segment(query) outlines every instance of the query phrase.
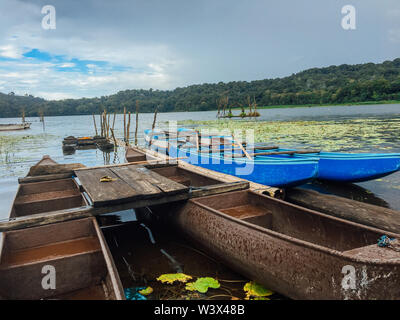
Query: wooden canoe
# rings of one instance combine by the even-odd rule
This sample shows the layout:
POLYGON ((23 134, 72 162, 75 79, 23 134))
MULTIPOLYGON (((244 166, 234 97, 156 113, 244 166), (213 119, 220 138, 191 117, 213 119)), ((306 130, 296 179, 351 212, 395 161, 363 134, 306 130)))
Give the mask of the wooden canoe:
POLYGON ((0 131, 9 131, 20 130, 29 129, 31 125, 31 123, 23 123, 19 124, 0 124, 0 131))
POLYGON ((123 289, 118 274, 107 245, 95 218, 76 220, 4 233, 0 259, 0 299, 14 300, 23 299, 36 300, 41 299, 82 300, 119 300, 124 299, 123 289), (42 282, 51 284, 50 280, 45 281, 45 277, 50 274, 48 265, 55 273, 55 288, 43 288, 42 282))
MULTIPOLYGON (((400 252, 390 248, 377 246, 377 241, 383 235, 398 239, 400 235, 350 222, 249 191, 239 191, 193 199, 181 204, 171 204, 168 209, 155 207, 151 210, 177 227, 179 231, 185 234, 210 253, 218 257, 234 270, 286 296, 296 299, 400 299, 400 252), (349 270, 354 270, 354 289, 342 285, 342 281, 347 282, 345 277, 349 270)), ((398 246, 398 240, 394 240, 392 244, 398 246)))
MULTIPOLYGON (((33 182, 29 183, 20 183, 10 213, 10 218, 13 218, 35 214, 49 212, 59 210, 82 207, 87 205, 87 201, 80 191, 79 186, 73 178, 63 178, 59 176, 52 175, 54 179, 46 181, 33 182)), ((45 156, 29 170, 33 173, 36 169, 44 167, 55 167, 59 164, 48 156, 45 156)))

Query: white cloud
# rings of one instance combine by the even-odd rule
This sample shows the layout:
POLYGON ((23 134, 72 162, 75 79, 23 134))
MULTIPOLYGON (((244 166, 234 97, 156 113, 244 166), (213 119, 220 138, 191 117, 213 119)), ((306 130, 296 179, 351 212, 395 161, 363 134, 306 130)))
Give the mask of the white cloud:
POLYGON ((12 45, 7 45, 3 46, 0 46, 0 56, 7 58, 18 59, 22 57, 22 52, 21 48, 16 47, 12 45))
POLYGON ((64 63, 57 66, 60 68, 72 68, 76 66, 76 64, 74 63, 64 63))

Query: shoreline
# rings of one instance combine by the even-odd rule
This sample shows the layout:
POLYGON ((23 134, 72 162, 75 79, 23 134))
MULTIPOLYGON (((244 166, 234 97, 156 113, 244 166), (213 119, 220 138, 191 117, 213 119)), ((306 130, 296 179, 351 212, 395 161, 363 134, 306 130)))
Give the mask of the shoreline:
MULTIPOLYGON (((378 101, 356 102, 352 103, 330 104, 314 104, 292 105, 281 105, 265 106, 261 106, 257 107, 257 111, 259 109, 279 109, 298 108, 302 108, 323 107, 331 107, 362 106, 378 105, 395 104, 400 104, 400 100, 383 100, 382 101, 378 101)), ((232 110, 242 110, 238 107, 234 107, 236 108, 232 108, 232 110)))
MULTIPOLYGON (((264 109, 279 109, 302 108, 325 107, 331 107, 362 106, 381 105, 385 105, 400 104, 400 100, 384 100, 380 101, 376 101, 356 102, 352 103, 330 104, 315 104, 293 105, 281 105, 265 106, 261 106, 257 107, 257 110, 264 109)), ((219 109, 213 109, 209 110, 192 110, 160 112, 159 113, 166 113, 200 112, 217 112, 219 109)), ((46 117, 53 117, 76 116, 91 116, 92 113, 88 114, 79 114, 57 115, 49 115, 46 117)), ((21 116, 9 117, 1 117, 0 115, 0 119, 19 119, 21 116)), ((239 107, 233 107, 230 109, 234 111, 239 110, 240 112, 241 108, 239 107)), ((139 112, 139 114, 152 114, 155 112, 139 112)), ((39 116, 31 116, 27 115, 26 118, 39 118, 39 116)), ((234 115, 234 117, 241 117, 238 115, 234 115)), ((116 113, 119 114, 124 114, 122 113, 116 113)))

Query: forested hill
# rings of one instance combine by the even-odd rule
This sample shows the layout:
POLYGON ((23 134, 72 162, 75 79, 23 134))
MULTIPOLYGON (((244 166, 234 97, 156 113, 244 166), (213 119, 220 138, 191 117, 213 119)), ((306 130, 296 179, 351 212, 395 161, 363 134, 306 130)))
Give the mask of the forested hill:
POLYGON ((349 103, 388 100, 400 100, 400 58, 393 61, 387 61, 380 64, 369 63, 365 64, 332 66, 324 68, 314 68, 283 78, 259 80, 249 82, 243 81, 237 81, 226 83, 193 85, 168 91, 152 90, 130 90, 122 91, 112 95, 99 98, 68 99, 59 101, 49 101, 31 96, 17 96, 12 93, 4 94, 0 93, 0 117, 20 117, 24 108, 26 116, 35 116, 42 112, 46 115, 64 115, 100 113, 105 107, 109 112, 122 111, 125 105, 129 111, 134 111, 136 100, 139 100, 140 112, 153 112, 157 105, 160 112, 181 111, 217 110, 217 101, 223 97, 229 97, 229 106, 236 107, 242 105, 247 106, 248 96, 252 101, 255 97, 258 106, 279 105, 322 104, 349 103))

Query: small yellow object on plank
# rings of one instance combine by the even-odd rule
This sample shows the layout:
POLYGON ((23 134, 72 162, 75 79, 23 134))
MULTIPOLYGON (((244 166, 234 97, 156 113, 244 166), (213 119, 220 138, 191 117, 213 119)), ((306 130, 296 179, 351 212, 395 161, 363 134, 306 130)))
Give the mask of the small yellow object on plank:
POLYGON ((116 180, 118 180, 109 176, 104 176, 100 178, 100 182, 111 182, 116 180))

